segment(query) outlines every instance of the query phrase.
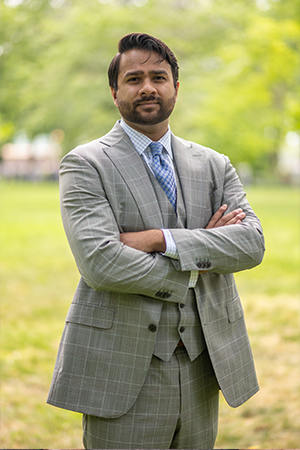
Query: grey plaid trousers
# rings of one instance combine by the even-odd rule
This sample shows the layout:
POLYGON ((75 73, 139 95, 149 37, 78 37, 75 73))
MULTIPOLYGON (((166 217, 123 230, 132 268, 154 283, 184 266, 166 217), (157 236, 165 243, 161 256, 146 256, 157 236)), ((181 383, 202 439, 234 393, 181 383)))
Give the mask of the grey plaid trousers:
POLYGON ((115 419, 107 419, 83 414, 83 441, 86 449, 201 449, 213 448, 217 433, 218 421, 218 409, 219 387, 215 377, 207 350, 203 351, 200 356, 191 362, 184 347, 178 347, 169 362, 165 362, 153 356, 147 377, 140 394, 133 406, 125 415, 115 419))

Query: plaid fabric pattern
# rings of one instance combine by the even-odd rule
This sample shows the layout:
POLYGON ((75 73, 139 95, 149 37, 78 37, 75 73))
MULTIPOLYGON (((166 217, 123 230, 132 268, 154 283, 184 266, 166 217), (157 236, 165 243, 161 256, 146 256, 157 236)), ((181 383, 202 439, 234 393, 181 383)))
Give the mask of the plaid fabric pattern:
POLYGON ((122 118, 120 124, 129 137, 137 151, 143 158, 149 168, 161 185, 176 213, 176 180, 172 161, 173 157, 171 145, 171 133, 169 128, 166 134, 157 142, 153 142, 146 136, 126 124, 122 118))
POLYGON ((170 361, 166 363, 155 357, 152 358, 151 364, 141 391, 133 407, 124 415, 113 420, 87 415, 83 415, 83 440, 85 449, 212 449, 216 438, 218 423, 218 410, 219 388, 207 351, 203 352, 198 358, 191 362, 184 348, 177 348, 170 361))
POLYGON ((203 260, 211 262, 209 272, 200 276, 195 291, 198 308, 207 347, 218 382, 227 402, 236 408, 257 392, 258 387, 252 355, 240 301, 232 273, 254 267, 261 262, 264 250, 262 228, 247 200, 241 184, 228 158, 208 149, 172 136, 171 143, 180 180, 179 198, 182 191, 186 213, 185 228, 171 230, 179 255, 179 261, 156 254, 148 254, 123 245, 120 241, 120 230, 132 232, 164 227, 161 210, 145 165, 123 128, 118 123, 106 136, 76 148, 63 159, 60 170, 60 185, 62 218, 68 239, 82 278, 76 291, 62 338, 48 399, 48 403, 67 409, 105 418, 118 418, 127 413, 136 402, 147 376, 160 322, 163 302, 185 304, 189 283, 189 271, 198 269, 203 260), (228 212, 240 206, 247 213, 242 225, 205 229, 210 218, 222 203, 228 204, 228 212))
POLYGON ((174 174, 172 169, 168 163, 164 158, 162 153, 163 149, 163 145, 159 142, 151 142, 150 147, 153 156, 152 161, 152 168, 154 173, 162 188, 166 194, 176 212, 176 200, 177 196, 175 179, 174 174))
MULTIPOLYGON (((139 155, 141 155, 147 165, 153 174, 152 166, 151 168, 152 160, 152 154, 150 149, 151 139, 145 135, 127 125, 122 118, 119 123, 126 133, 130 139, 139 155)), ((168 130, 162 138, 158 141, 163 145, 165 152, 164 157, 173 169, 173 155, 171 143, 171 131, 169 127, 168 130)))
MULTIPOLYGON (((132 142, 136 150, 140 154, 151 171, 154 174, 152 163, 153 156, 150 147, 151 142, 150 138, 127 125, 125 121, 122 119, 118 122, 122 127, 132 142)), ((164 150, 164 160, 169 164, 173 174, 174 179, 176 182, 173 166, 173 154, 171 146, 171 132, 169 127, 167 132, 158 142, 162 144, 164 150)), ((169 229, 162 229, 166 243, 166 251, 163 256, 178 260, 178 254, 175 242, 169 229)), ((190 278, 189 287, 191 288, 195 287, 198 280, 199 273, 197 269, 190 272, 190 278)))
POLYGON ((162 233, 163 232, 166 244, 166 251, 164 254, 164 255, 174 259, 179 259, 179 257, 174 239, 173 238, 170 230, 168 229, 162 229, 162 233))

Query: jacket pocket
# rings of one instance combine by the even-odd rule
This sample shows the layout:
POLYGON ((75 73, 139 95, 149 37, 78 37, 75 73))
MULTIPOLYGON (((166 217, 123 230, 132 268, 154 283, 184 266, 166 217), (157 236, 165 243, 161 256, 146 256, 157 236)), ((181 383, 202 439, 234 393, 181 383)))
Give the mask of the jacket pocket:
POLYGON ((77 303, 72 303, 66 318, 66 322, 90 326, 92 327, 104 329, 108 329, 112 328, 115 311, 112 309, 104 307, 93 306, 89 306, 85 304, 77 303))
POLYGON ((242 305, 239 297, 236 297, 233 301, 226 305, 227 316, 228 318, 229 323, 232 323, 240 319, 244 316, 244 313, 242 305))

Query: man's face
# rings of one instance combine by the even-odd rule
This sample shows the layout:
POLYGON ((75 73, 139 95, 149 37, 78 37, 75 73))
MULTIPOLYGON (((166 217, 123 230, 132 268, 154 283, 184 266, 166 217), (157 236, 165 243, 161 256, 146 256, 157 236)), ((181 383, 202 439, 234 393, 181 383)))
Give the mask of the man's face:
POLYGON ((168 119, 174 108, 177 98, 179 82, 175 90, 171 67, 167 61, 158 62, 161 57, 155 52, 150 53, 147 51, 133 49, 122 54, 120 62, 118 81, 118 90, 111 88, 114 102, 124 120, 135 129, 139 129, 139 126, 154 126, 157 124, 168 123, 168 119))

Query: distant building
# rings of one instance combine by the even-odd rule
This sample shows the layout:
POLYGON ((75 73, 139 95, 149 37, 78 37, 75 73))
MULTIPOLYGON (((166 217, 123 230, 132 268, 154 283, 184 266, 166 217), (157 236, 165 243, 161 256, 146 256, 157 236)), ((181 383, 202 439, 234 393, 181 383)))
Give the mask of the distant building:
POLYGON ((279 154, 278 163, 278 170, 282 181, 288 184, 296 185, 300 185, 300 137, 299 133, 291 131, 287 133, 287 134, 283 145, 279 154))
POLYGON ((61 158, 61 148, 59 144, 52 142, 48 135, 42 135, 38 136, 31 142, 28 141, 26 135, 22 134, 14 143, 10 143, 3 145, 1 154, 2 158, 0 165, 0 175, 5 178, 15 178, 33 180, 54 179, 58 178, 59 163, 61 158))

